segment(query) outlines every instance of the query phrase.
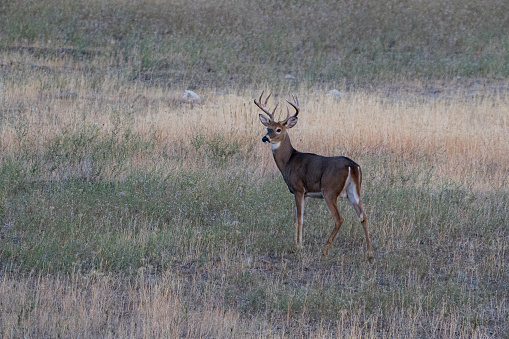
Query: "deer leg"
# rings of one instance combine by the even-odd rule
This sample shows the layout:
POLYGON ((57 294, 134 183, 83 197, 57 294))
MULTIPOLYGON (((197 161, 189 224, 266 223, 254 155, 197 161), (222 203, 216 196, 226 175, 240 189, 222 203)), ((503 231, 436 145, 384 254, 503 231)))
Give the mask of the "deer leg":
POLYGON ((368 259, 371 260, 373 259, 373 252, 369 235, 367 227, 367 221, 366 216, 361 206, 360 201, 351 201, 351 203, 358 216, 361 223, 363 227, 367 243, 368 259))
POLYGON ((323 251, 323 255, 328 255, 328 250, 331 244, 339 231, 344 219, 339 212, 337 205, 337 196, 331 197, 333 196, 327 196, 323 193, 329 211, 333 218, 335 223, 335 227, 333 230, 326 243, 323 251))
POLYGON ((295 237, 296 243, 299 248, 302 247, 302 228, 303 222, 304 206, 305 202, 304 193, 297 192, 294 194, 295 198, 296 205, 295 224, 295 229, 296 233, 295 237))

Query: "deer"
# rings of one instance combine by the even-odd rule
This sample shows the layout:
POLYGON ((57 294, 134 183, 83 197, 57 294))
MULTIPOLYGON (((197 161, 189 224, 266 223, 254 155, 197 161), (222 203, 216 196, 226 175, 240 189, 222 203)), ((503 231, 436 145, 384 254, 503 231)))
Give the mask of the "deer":
POLYGON ((339 211, 337 204, 338 197, 348 198, 363 227, 367 245, 367 254, 370 261, 374 258, 367 226, 367 218, 361 206, 361 188, 362 176, 361 167, 348 157, 342 156, 329 157, 310 153, 304 153, 297 150, 293 147, 287 130, 293 128, 297 123, 300 110, 297 96, 292 95, 293 101, 285 100, 296 112, 291 115, 287 105, 287 116, 284 120, 276 121, 274 117, 278 104, 274 108, 272 112, 266 107, 271 94, 270 93, 262 104, 263 91, 258 100, 254 99, 254 104, 266 114, 259 114, 260 121, 267 129, 267 133, 263 136, 262 141, 270 145, 275 162, 290 192, 294 195, 296 207, 294 222, 295 228, 295 240, 298 248, 302 248, 302 233, 305 198, 319 198, 324 199, 335 224, 334 228, 325 244, 322 254, 327 256, 330 247, 338 232, 344 220, 339 211))

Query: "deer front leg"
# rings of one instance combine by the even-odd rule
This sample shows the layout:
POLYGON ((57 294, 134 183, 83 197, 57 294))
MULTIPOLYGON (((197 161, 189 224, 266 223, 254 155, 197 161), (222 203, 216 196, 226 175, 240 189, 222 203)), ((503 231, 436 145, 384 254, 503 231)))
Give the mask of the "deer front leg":
POLYGON ((294 220, 295 230, 296 235, 295 236, 297 247, 302 248, 302 228, 303 222, 304 206, 305 202, 304 193, 302 192, 298 192, 294 193, 296 205, 296 212, 294 220))
POLYGON ((330 246, 339 231, 344 219, 339 212, 337 205, 337 196, 323 194, 328 208, 330 213, 334 220, 335 226, 325 245, 322 255, 327 255, 330 246))

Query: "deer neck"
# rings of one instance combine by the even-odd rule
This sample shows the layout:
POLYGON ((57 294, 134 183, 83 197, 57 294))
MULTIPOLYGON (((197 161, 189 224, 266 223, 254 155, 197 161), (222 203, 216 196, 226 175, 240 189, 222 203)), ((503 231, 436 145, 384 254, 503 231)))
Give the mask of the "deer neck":
POLYGON ((285 167, 288 162, 292 156, 296 151, 291 144, 289 135, 286 132, 285 138, 279 143, 271 143, 272 150, 274 159, 279 170, 283 173, 285 167))

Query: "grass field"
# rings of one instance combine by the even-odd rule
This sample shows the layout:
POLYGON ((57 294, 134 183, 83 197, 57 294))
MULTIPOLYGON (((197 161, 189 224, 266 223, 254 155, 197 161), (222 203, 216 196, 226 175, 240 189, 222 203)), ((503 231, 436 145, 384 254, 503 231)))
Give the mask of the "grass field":
MULTIPOLYGON (((100 58, 109 65, 109 72, 122 70, 127 76, 167 85, 229 87, 271 84, 282 86, 288 83, 326 86, 334 82, 357 88, 413 79, 427 80, 462 77, 485 77, 498 80, 509 76, 509 3, 504 0, 432 0, 417 2, 392 0, 381 3, 371 0, 236 1, 226 0, 166 1, 92 0, 85 3, 65 0, 24 1, 4 1, 0 9, 0 44, 4 49, 31 48, 37 54, 70 54, 82 58, 100 58), (293 77, 292 81, 285 80, 286 75, 293 77)), ((87 69, 94 69, 94 65, 86 65, 87 69)))
POLYGON ((504 1, 448 2, 450 16, 437 16, 443 2, 431 1, 412 6, 398 0, 379 8, 374 1, 341 2, 337 11, 329 1, 269 3, 229 2, 150 2, 101 0, 86 6, 65 1, 7 2, 0 9, 0 337, 122 338, 195 337, 509 338, 509 228, 509 111, 507 5, 504 1), (304 220, 304 248, 295 247, 293 221, 294 201, 274 163, 270 149, 260 141, 265 132, 252 100, 263 91, 273 91, 273 105, 297 93, 302 108, 297 126, 290 131, 293 145, 299 150, 328 155, 347 155, 363 166, 363 200, 374 250, 374 262, 367 261, 363 230, 347 200, 338 201, 345 221, 326 258, 320 252, 334 225, 323 200, 308 200, 304 220), (184 89, 194 89, 202 99, 192 103, 180 97, 184 89), (333 87, 343 92, 339 100, 327 93, 333 87), (407 13, 419 13, 409 22, 407 13))

